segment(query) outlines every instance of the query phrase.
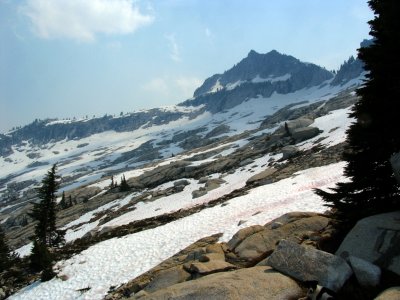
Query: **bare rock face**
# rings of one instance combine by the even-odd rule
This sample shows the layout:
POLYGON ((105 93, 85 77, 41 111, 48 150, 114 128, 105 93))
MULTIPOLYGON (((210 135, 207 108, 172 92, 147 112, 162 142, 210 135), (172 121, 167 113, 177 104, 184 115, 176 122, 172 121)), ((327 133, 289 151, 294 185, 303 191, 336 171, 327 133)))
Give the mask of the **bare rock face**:
POLYGON ((230 270, 237 269, 237 267, 223 260, 218 259, 216 260, 210 260, 207 262, 195 262, 191 263, 188 267, 183 266, 186 269, 191 273, 195 273, 199 275, 206 275, 219 272, 225 272, 230 270))
POLYGON ((245 266, 251 266, 256 264, 271 254, 274 250, 278 242, 283 239, 289 239, 300 242, 302 240, 309 237, 312 232, 320 231, 327 227, 329 222, 329 218, 313 213, 298 213, 294 212, 285 215, 280 218, 278 223, 275 221, 265 226, 260 226, 258 225, 245 228, 237 232, 228 243, 230 251, 234 252, 238 259, 242 261, 245 266))
POLYGON ((400 211, 367 217, 359 221, 346 237, 340 246, 336 253, 336 255, 346 258, 350 256, 355 256, 377 265, 383 269, 387 269, 399 275, 400 275, 400 254, 399 250, 400 246, 400 211))
POLYGON ((357 257, 351 256, 348 260, 351 266, 359 284, 364 287, 374 287, 378 285, 380 281, 381 273, 381 269, 377 266, 371 263, 357 257))
POLYGON ((277 248, 267 260, 268 265, 279 271, 300 281, 317 281, 321 285, 334 291, 338 291, 352 274, 352 270, 345 260, 332 254, 309 247, 305 247, 293 242, 282 239, 277 248))
POLYGON ((146 286, 145 291, 148 292, 153 292, 160 289, 179 283, 183 282, 190 279, 191 277, 190 273, 186 272, 183 268, 182 266, 178 266, 162 271, 161 271, 157 274, 155 276, 151 282, 146 286))
MULTIPOLYGON (((253 299, 269 299, 273 300, 296 299, 304 295, 303 291, 294 280, 273 270, 268 267, 255 267, 244 269, 228 272, 209 275, 196 280, 180 283, 147 295, 139 295, 141 299, 177 299, 184 300, 201 299, 230 300, 253 299)), ((130 300, 138 299, 135 295, 130 300)))

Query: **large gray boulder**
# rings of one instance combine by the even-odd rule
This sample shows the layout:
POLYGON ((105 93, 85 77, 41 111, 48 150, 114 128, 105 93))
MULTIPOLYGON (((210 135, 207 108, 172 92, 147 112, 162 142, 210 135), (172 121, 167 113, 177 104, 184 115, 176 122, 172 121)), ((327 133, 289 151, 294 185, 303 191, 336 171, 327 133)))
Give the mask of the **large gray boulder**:
POLYGON ((291 133, 292 138, 295 139, 296 143, 310 139, 318 135, 319 134, 319 130, 317 127, 313 127, 309 126, 311 127, 306 127, 294 129, 291 133))
POLYGON ((299 150, 296 146, 290 145, 286 146, 281 149, 282 156, 282 160, 285 160, 294 156, 297 154, 298 154, 299 150))
POLYGON ((295 129, 307 127, 313 123, 314 122, 313 120, 309 118, 302 117, 297 119, 285 122, 285 123, 276 130, 276 133, 287 133, 287 129, 288 130, 291 135, 292 133, 295 129))
POLYGON ((278 219, 279 226, 276 220, 270 224, 263 226, 257 225, 242 229, 237 232, 228 243, 229 248, 245 266, 249 266, 254 265, 262 260, 272 253, 279 241, 283 239, 290 239, 298 241, 309 236, 314 232, 319 232, 328 226, 329 222, 329 218, 312 213, 304 214, 294 212, 294 213, 287 214, 278 219))
MULTIPOLYGON (((156 300, 160 299, 199 300, 205 299, 222 300, 228 299, 232 300, 253 299, 251 300, 265 299, 276 300, 297 299, 305 294, 294 280, 267 267, 252 267, 254 268, 242 269, 230 272, 220 273, 209 275, 196 280, 180 283, 144 296, 139 299, 151 299, 156 300)), ((131 299, 137 299, 134 295, 131 299)))
POLYGON ((364 218, 358 222, 345 238, 336 253, 338 255, 344 258, 351 256, 355 256, 377 265, 382 268, 387 269, 400 275, 400 211, 382 214, 364 218))
POLYGON ((352 274, 352 270, 345 260, 332 254, 309 247, 305 247, 293 242, 285 240, 282 240, 276 249, 268 259, 267 264, 279 271, 300 281, 317 281, 319 285, 326 287, 334 291, 338 291, 352 274))
POLYGON ((381 269, 377 266, 371 263, 357 257, 351 256, 348 259, 348 260, 356 277, 359 284, 364 287, 374 287, 378 285, 380 281, 381 273, 381 269))

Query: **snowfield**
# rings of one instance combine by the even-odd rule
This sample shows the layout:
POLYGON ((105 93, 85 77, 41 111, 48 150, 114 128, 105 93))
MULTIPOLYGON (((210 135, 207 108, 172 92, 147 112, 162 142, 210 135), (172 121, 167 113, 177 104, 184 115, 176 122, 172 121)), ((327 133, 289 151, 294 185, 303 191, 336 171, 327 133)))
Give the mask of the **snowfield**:
MULTIPOLYGON (((253 137, 272 132, 278 128, 279 124, 272 128, 256 131, 265 117, 290 104, 297 103, 296 108, 332 98, 346 87, 331 87, 327 81, 326 84, 284 95, 274 93, 270 98, 259 97, 248 100, 226 112, 213 114, 206 112, 190 120, 186 117, 166 125, 140 129, 132 132, 105 132, 76 141, 66 140, 45 147, 32 149, 41 156, 36 161, 48 163, 42 166, 27 168, 35 160, 26 156, 32 151, 30 143, 19 146, 7 161, 0 157, 0 176, 14 175, 13 182, 31 179, 40 180, 51 164, 59 162, 59 175, 77 175, 75 179, 60 190, 69 190, 82 185, 103 189, 95 197, 105 192, 111 181, 102 177, 112 170, 117 183, 123 174, 127 179, 139 176, 160 166, 164 166, 177 161, 189 161, 193 156, 212 151, 213 155, 202 160, 191 161, 191 166, 197 166, 215 161, 221 157, 230 155, 238 148, 247 145, 253 137), (206 128, 201 134, 205 136, 221 123, 230 127, 225 136, 234 136, 247 130, 254 130, 245 137, 241 136, 208 148, 201 148, 185 153, 176 143, 170 145, 161 152, 162 158, 145 166, 125 161, 116 165, 105 164, 118 158, 122 153, 136 149, 146 142, 170 140, 179 132, 206 128)), ((57 262, 54 269, 59 276, 47 282, 35 282, 8 299, 86 299, 91 300, 102 299, 112 287, 117 287, 142 274, 201 238, 222 232, 221 241, 227 242, 240 229, 257 224, 262 225, 288 212, 297 211, 323 212, 327 209, 319 196, 312 191, 316 188, 325 189, 347 180, 342 173, 346 163, 341 162, 321 167, 306 169, 280 181, 250 189, 247 194, 229 200, 217 206, 205 208, 199 212, 155 228, 117 238, 113 238, 94 245, 67 260, 57 262)), ((186 209, 215 200, 245 186, 248 179, 268 168, 269 162, 280 160, 282 153, 269 153, 229 173, 215 173, 207 177, 223 179, 224 183, 200 197, 192 198, 192 192, 206 185, 192 178, 186 178, 188 183, 181 192, 151 200, 152 193, 174 187, 174 180, 154 188, 135 192, 110 202, 84 214, 63 227, 66 231, 66 241, 71 242, 91 231, 98 231, 105 227, 117 227, 139 220, 186 209), (100 226, 101 219, 92 222, 97 213, 117 210, 128 207, 129 211, 124 211, 100 226), (137 203, 132 200, 143 193, 149 193, 148 197, 137 203)), ((315 119, 311 126, 318 127, 321 131, 320 135, 296 145, 302 150, 308 150, 318 143, 327 147, 333 146, 345 140, 347 130, 353 120, 348 116, 352 108, 334 110, 327 115, 315 119)), ((22 256, 30 254, 31 244, 27 244, 16 251, 22 256)), ((286 80, 290 74, 274 78, 254 78, 259 81, 286 80)), ((171 106, 164 109, 188 111, 195 109, 171 106)), ((358 79, 347 83, 347 88, 358 83, 358 79)), ((221 87, 218 81, 215 90, 221 87)))
POLYGON ((65 261, 56 264, 56 268, 59 275, 66 275, 67 281, 56 278, 44 283, 36 282, 8 299, 65 299, 102 299, 111 287, 120 285, 145 272, 199 239, 217 233, 223 233, 222 241, 228 241, 239 229, 256 224, 262 225, 285 213, 293 211, 309 211, 322 212, 326 210, 319 196, 314 194, 313 189, 333 187, 336 182, 347 180, 343 175, 344 162, 331 165, 304 170, 287 179, 275 183, 254 188, 246 195, 232 199, 226 202, 224 206, 220 205, 200 211, 200 212, 153 229, 147 230, 119 238, 114 238, 97 244, 65 261), (91 288, 85 292, 77 291, 85 288, 91 288), (242 224, 238 226, 240 220, 242 224))

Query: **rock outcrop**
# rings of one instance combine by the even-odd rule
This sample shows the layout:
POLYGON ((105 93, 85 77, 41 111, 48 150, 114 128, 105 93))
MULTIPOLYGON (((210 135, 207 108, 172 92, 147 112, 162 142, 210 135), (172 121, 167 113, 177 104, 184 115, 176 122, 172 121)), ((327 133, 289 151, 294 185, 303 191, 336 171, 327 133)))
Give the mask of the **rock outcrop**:
POLYGON ((251 266, 257 264, 271 254, 274 250, 278 242, 283 239, 288 239, 299 242, 310 239, 316 232, 322 231, 329 225, 329 218, 314 213, 289 213, 271 223, 264 226, 257 225, 239 230, 227 244, 231 252, 230 259, 244 266, 251 266))
POLYGON ((309 247, 300 246, 296 243, 285 240, 281 240, 277 248, 267 260, 267 264, 279 271, 291 277, 304 282, 311 281, 316 281, 322 286, 334 291, 338 291, 340 289, 353 273, 349 265, 341 258, 332 254, 309 247))
POLYGON ((254 299, 272 299, 270 300, 296 299, 304 295, 303 291, 293 279, 279 273, 268 267, 262 266, 256 267, 229 272, 214 274, 192 281, 180 283, 158 291, 151 294, 134 296, 130 299, 150 299, 154 300, 161 299, 178 299, 183 300, 202 299, 229 300, 254 299))
POLYGON ((340 246, 336 253, 336 255, 346 258, 350 256, 354 256, 365 260, 371 263, 375 264, 384 269, 387 269, 399 275, 400 275, 400 211, 381 214, 365 218, 359 221, 346 237, 340 246))
POLYGON ((396 287, 393 287, 388 289, 384 291, 375 298, 375 300, 396 300, 400 299, 400 286, 396 287))

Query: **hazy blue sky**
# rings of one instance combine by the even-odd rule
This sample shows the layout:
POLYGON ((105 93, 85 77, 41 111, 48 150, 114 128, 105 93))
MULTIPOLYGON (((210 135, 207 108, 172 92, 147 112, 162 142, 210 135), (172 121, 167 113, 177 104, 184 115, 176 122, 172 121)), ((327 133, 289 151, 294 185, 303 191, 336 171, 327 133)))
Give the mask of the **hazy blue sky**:
POLYGON ((112 114, 178 103, 192 96, 194 90, 209 76, 225 71, 245 57, 251 49, 264 54, 274 49, 304 61, 316 63, 329 69, 337 69, 344 60, 355 54, 360 42, 368 37, 369 27, 366 22, 373 17, 365 0, 278 0, 94 0, 0 0, 0 133, 14 126, 27 124, 35 119, 73 117, 112 114))

